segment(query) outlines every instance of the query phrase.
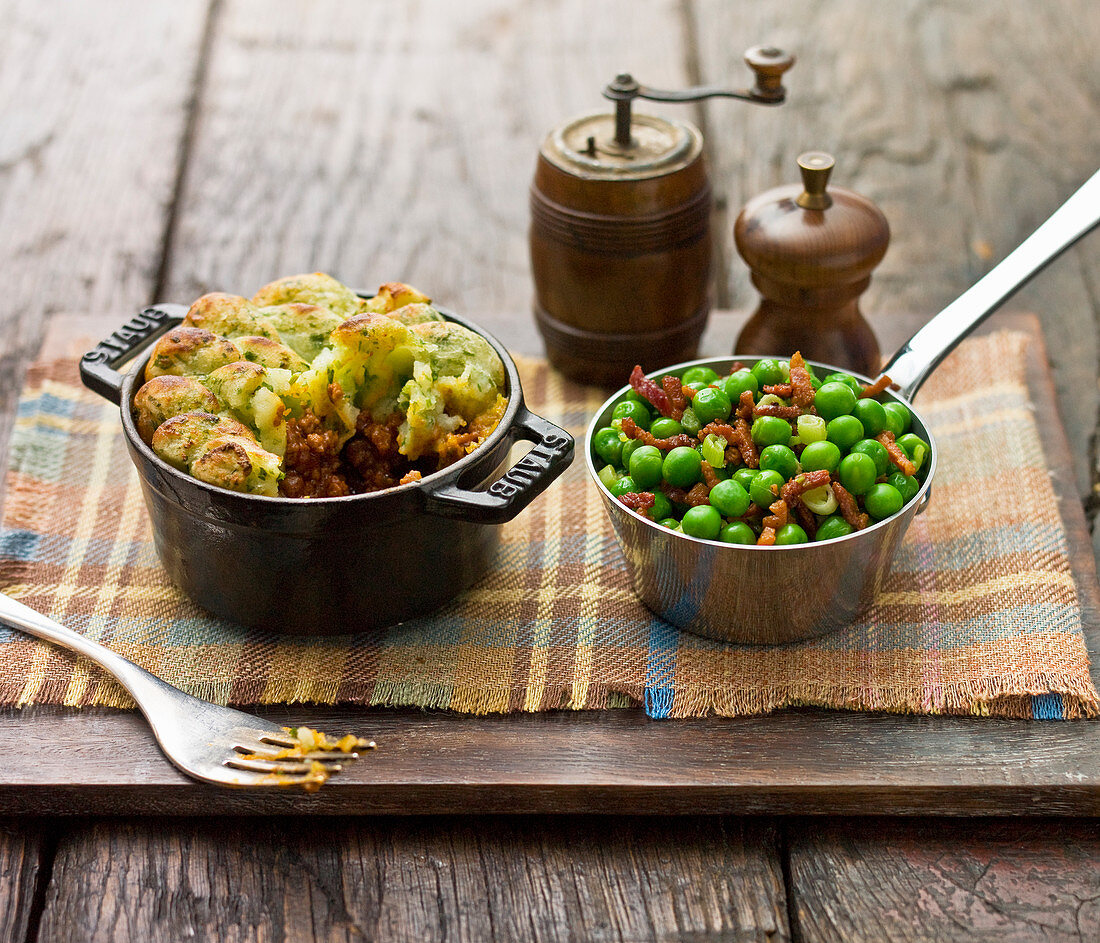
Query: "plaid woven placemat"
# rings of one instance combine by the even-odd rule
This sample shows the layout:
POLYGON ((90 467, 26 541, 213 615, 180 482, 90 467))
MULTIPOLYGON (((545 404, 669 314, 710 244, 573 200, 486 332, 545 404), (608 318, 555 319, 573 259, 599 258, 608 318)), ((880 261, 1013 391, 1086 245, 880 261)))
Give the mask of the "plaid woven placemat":
MULTIPOLYGON (((866 619, 821 641, 775 648, 735 647, 690 636, 653 617, 634 597, 606 515, 581 461, 503 531, 501 549, 489 576, 435 615, 376 633, 295 640, 238 628, 205 615, 170 585, 157 562, 136 476, 122 441, 116 408, 82 389, 72 360, 34 365, 18 409, 0 543, 0 590, 102 642, 189 692, 217 701, 240 703, 308 702, 443 708, 472 713, 643 706, 651 716, 740 715, 799 705, 923 713, 953 713, 1053 719, 1095 715, 1100 704, 1090 678, 1074 576, 1025 381, 1026 334, 1006 331, 965 342, 922 391, 919 404, 935 431, 942 451, 933 500, 911 527, 877 603, 866 619), (993 375, 993 384, 976 388, 970 378, 993 375)), ((0 704, 131 705, 125 692, 92 664, 0 627, 0 704)), ((530 407, 580 436, 605 393, 569 384, 540 361, 518 361, 530 407)))

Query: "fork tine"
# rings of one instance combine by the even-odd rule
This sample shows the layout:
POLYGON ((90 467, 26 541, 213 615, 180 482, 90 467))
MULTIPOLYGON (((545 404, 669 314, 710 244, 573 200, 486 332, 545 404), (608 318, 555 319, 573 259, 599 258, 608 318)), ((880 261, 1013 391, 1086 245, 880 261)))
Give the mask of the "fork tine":
MULTIPOLYGON (((251 772, 284 774, 291 773, 308 773, 314 770, 311 763, 295 761, 281 760, 270 761, 266 760, 230 758, 226 760, 224 765, 232 768, 251 772)), ((332 773, 342 771, 342 765, 325 765, 325 773, 332 773)))
POLYGON ((289 761, 307 761, 311 760, 328 764, 357 760, 361 755, 357 752, 349 752, 315 751, 298 755, 289 756, 281 755, 277 752, 269 752, 248 747, 237 743, 233 748, 239 753, 244 754, 246 758, 256 760, 289 761))

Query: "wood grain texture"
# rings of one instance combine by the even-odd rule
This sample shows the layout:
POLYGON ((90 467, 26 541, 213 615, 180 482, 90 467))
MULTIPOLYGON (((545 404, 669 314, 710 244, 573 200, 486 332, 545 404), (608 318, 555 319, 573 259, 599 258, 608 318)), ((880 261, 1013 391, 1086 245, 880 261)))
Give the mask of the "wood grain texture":
POLYGON ((1100 832, 1094 822, 1055 822, 958 824, 947 822, 898 823, 880 820, 786 823, 796 939, 850 943, 918 940, 1077 943, 1100 939, 1100 832))
MULTIPOLYGON (((883 5, 870 0, 801 0, 780 4, 729 3, 724 0, 696 0, 691 4, 702 79, 719 83, 744 74, 741 49, 754 42, 774 42, 799 56, 786 81, 791 97, 780 109, 758 109, 720 101, 707 104, 705 130, 710 143, 717 192, 728 198, 727 216, 718 220, 716 240, 721 249, 719 296, 722 306, 747 307, 757 303, 746 268, 732 248, 732 220, 748 198, 776 185, 798 181, 795 157, 804 150, 825 149, 838 159, 831 182, 855 190, 877 202, 892 226, 892 243, 864 298, 864 313, 910 311, 932 315, 1014 248, 1095 170, 1100 149, 1100 77, 1094 55, 1100 40, 1100 11, 1091 0, 1055 0, 1041 5, 994 3, 947 4, 929 0, 911 0, 883 5)), ((1100 256, 1094 236, 1055 263, 1010 303, 1040 313, 1048 340, 1062 414, 1069 434, 1079 495, 1088 496, 1095 477, 1097 322, 1100 317, 1100 256)))
POLYGON ((26 366, 36 352, 48 319, 59 312, 90 311, 114 312, 121 320, 149 302, 161 260, 168 212, 172 200, 196 62, 209 0, 152 5, 136 0, 99 4, 68 4, 61 14, 56 5, 15 0, 0 5, 0 101, 4 101, 4 132, 0 139, 0 267, 5 273, 3 328, 0 338, 0 468, 4 467, 13 406, 26 366))
POLYGON ((142 820, 96 822, 73 830, 59 848, 38 941, 175 941, 186 938, 207 939, 427 941, 560 941, 787 940, 786 907, 776 833, 772 824, 734 819, 649 820, 625 818, 560 820, 471 818, 442 827, 434 820, 349 821, 345 819, 282 820, 276 828, 179 821, 169 833, 159 823, 142 820))
POLYGON ((36 918, 36 891, 43 867, 50 854, 45 830, 37 823, 2 818, 0 822, 0 941, 24 941, 36 918))
POLYGON ((540 142, 552 127, 579 113, 605 108, 600 91, 625 61, 642 63, 653 83, 678 86, 685 82, 682 16, 675 0, 619 0, 601 5, 598 17, 583 0, 544 4, 486 0, 457 4, 442 0, 413 4, 227 0, 219 24, 170 259, 168 296, 185 300, 212 288, 249 294, 273 277, 318 268, 368 289, 393 277, 408 281, 512 342, 510 323, 531 321, 527 197, 540 142))

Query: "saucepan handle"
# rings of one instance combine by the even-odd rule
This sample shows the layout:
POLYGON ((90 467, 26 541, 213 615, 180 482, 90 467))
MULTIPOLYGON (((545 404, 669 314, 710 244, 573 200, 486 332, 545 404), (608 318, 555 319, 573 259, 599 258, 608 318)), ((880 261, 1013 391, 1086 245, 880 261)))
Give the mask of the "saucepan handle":
POLYGON ((80 375, 85 386, 116 404, 120 404, 123 376, 116 368, 144 349, 164 333, 181 322, 188 311, 186 306, 174 304, 160 304, 148 307, 98 344, 94 349, 83 355, 80 364, 80 375))
POLYGON ((426 510, 439 516, 479 523, 499 524, 510 520, 520 512, 567 468, 573 459, 575 441, 568 432, 547 420, 530 412, 522 405, 513 427, 517 438, 534 443, 533 448, 501 477, 483 491, 467 490, 454 483, 444 485, 425 494, 426 510))
POLYGON ((980 323, 1035 274, 1100 223, 1100 170, 1087 181, 1029 237, 981 279, 937 315, 902 346, 884 366, 882 372, 889 375, 907 399, 911 399, 935 367, 980 323))

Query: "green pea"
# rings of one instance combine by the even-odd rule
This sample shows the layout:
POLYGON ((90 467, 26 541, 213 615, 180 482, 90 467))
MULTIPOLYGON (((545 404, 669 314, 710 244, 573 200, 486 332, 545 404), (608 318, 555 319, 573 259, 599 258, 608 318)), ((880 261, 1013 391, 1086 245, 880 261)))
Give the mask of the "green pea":
POLYGON ((911 425, 911 412, 905 405, 899 402, 891 401, 883 405, 886 415, 886 428, 893 432, 896 438, 907 432, 911 425))
POLYGON ((864 386, 856 378, 848 374, 839 372, 835 372, 825 377, 823 383, 838 382, 846 384, 858 396, 864 386))
POLYGON ((737 481, 731 480, 721 481, 712 488, 709 495, 711 505, 726 517, 739 517, 747 512, 750 502, 749 493, 737 481))
POLYGON ((736 470, 731 477, 747 491, 751 488, 752 483, 759 473, 759 469, 754 469, 743 467, 736 470))
POLYGON ((681 446, 671 449, 664 458, 663 467, 663 477, 672 487, 687 488, 701 480, 701 466, 702 458, 698 451, 689 447, 681 446))
POLYGON ((779 384, 784 382, 784 374, 778 361, 771 359, 761 359, 751 368, 751 372, 756 379, 760 387, 779 384))
POLYGON ((879 483, 872 486, 864 496, 864 507, 868 514, 876 520, 882 520, 900 511, 904 503, 903 497, 899 490, 889 483, 879 483))
POLYGON ((837 417, 827 422, 827 438, 843 451, 847 451, 858 441, 864 437, 865 433, 861 422, 855 416, 846 415, 837 417))
POLYGON ((692 400, 692 407, 702 426, 717 421, 723 421, 729 417, 731 410, 731 404, 730 399, 724 391, 714 387, 708 387, 698 392, 692 400))
POLYGON ((814 404, 818 414, 827 421, 839 416, 851 413, 857 401, 857 396, 848 385, 837 381, 824 383, 815 395, 814 404))
POLYGON ((673 511, 671 502, 665 494, 657 489, 653 489, 655 502, 649 513, 651 519, 656 520, 668 519, 673 516, 673 511))
POLYGON ((638 492, 639 490, 633 479, 629 476, 624 475, 611 485, 609 489, 616 498, 625 494, 638 492))
POLYGON ((793 450, 786 445, 775 444, 763 449, 760 456, 759 465, 761 469, 777 471, 786 481, 798 473, 799 461, 793 450))
POLYGON ((770 470, 760 471, 750 487, 749 493, 753 503, 760 508, 766 509, 777 500, 778 492, 785 482, 778 472, 770 470), (772 491, 773 486, 777 491, 772 491))
POLYGON ((701 430, 701 424, 693 409, 690 406, 685 409, 680 421, 684 433, 694 436, 701 430))
POLYGON ((747 369, 741 369, 734 372, 720 382, 720 387, 727 395, 733 404, 738 403, 743 392, 747 390, 753 394, 754 400, 759 392, 759 383, 756 377, 747 369))
POLYGON ((680 422, 674 419, 662 416, 653 420, 649 430, 653 436, 663 439, 671 437, 683 433, 683 428, 680 422))
POLYGON ((737 544, 755 544, 757 537, 751 527, 744 522, 739 521, 735 521, 723 527, 719 534, 719 540, 726 543, 737 544))
POLYGON ((897 471, 887 476, 887 482, 895 487, 902 496, 904 502, 907 503, 916 495, 920 487, 920 483, 915 477, 906 475, 902 471, 897 471))
POLYGON ((669 516, 657 522, 662 526, 675 531, 680 526, 680 522, 675 516, 669 516))
POLYGON ((617 430, 611 427, 605 427, 595 433, 592 440, 593 448, 597 456, 609 465, 617 466, 621 464, 623 443, 617 430))
POLYGON ((833 515, 825 519, 818 527, 815 537, 815 541, 821 541, 845 536, 854 532, 854 528, 841 515, 833 515))
POLYGON ((751 437, 756 444, 764 447, 775 444, 787 444, 791 436, 790 423, 780 417, 772 416, 760 416, 753 423, 751 429, 751 437))
POLYGON ((625 395, 624 399, 632 401, 643 405, 649 408, 648 400, 641 396, 637 391, 630 389, 625 395))
POLYGON ((841 450, 834 442, 827 441, 812 442, 803 449, 800 460, 803 471, 826 470, 830 472, 835 472, 841 462, 841 450))
POLYGON ((722 525, 721 515, 717 509, 709 505, 701 505, 689 508, 685 513, 681 523, 682 531, 690 536, 704 539, 713 540, 717 538, 720 532, 722 525))
POLYGON ((691 382, 682 382, 682 387, 695 391, 696 393, 704 389, 708 388, 709 384, 702 381, 693 381, 691 382))
POLYGON ((808 537, 805 530, 798 524, 788 523, 777 530, 775 540, 775 545, 786 545, 799 544, 808 542, 808 537))
POLYGON ((871 437, 878 435, 887 426, 887 416, 883 405, 871 398, 864 398, 857 401, 852 411, 853 415, 860 420, 864 428, 866 436, 871 437))
POLYGON ((618 403, 615 407, 612 414, 613 419, 631 418, 640 428, 648 430, 651 422, 651 415, 648 408, 636 400, 627 399, 618 403))
POLYGON ((710 367, 703 365, 696 365, 685 370, 682 376, 682 383, 686 384, 694 382, 701 382, 707 385, 715 383, 719 378, 717 373, 710 367))
POLYGON ((903 450, 918 471, 922 467, 930 451, 930 446, 924 439, 913 433, 907 433, 896 439, 897 443, 903 450))
POLYGON ((661 482, 664 457, 660 450, 650 445, 643 445, 631 454, 629 462, 629 474, 634 480, 637 487, 643 491, 649 491, 661 482))
POLYGON ((876 469, 876 477, 885 476, 892 466, 887 449, 875 439, 865 438, 854 444, 849 451, 853 454, 860 453, 868 455, 873 461, 876 469))
POLYGON ((838 471, 838 475, 841 485, 853 495, 863 494, 874 484, 877 474, 874 460, 869 455, 862 453, 853 453, 846 456, 841 460, 838 471))
POLYGON ((643 446, 641 439, 630 439, 622 444, 621 459, 621 466, 625 469, 629 467, 629 461, 634 451, 643 446))

